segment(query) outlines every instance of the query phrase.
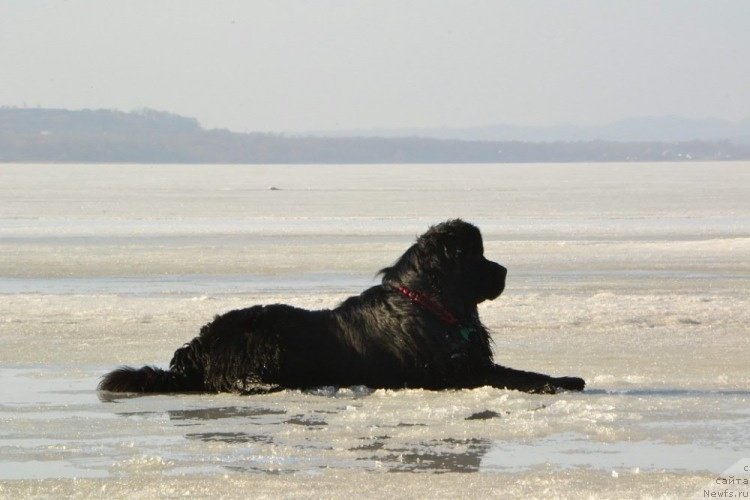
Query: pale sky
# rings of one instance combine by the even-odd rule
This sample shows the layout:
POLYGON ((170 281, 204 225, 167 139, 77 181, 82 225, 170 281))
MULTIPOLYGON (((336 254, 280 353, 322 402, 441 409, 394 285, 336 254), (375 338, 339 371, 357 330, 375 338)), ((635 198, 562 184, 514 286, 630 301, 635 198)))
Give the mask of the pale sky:
POLYGON ((559 0, 454 0, 256 0, 228 1, 158 0, 84 1, 0 0, 0 106, 130 109, 147 107, 195 117, 205 126, 242 131, 291 131, 370 128, 455 127, 509 123, 522 125, 599 124, 628 117, 671 115, 739 120, 750 117, 750 0, 559 0))

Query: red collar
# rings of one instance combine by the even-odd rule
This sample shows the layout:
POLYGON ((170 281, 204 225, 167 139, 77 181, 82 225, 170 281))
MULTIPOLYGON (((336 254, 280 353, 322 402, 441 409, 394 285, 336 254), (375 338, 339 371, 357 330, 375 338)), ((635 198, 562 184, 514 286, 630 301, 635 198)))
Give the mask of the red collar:
POLYGON ((445 323, 451 326, 459 325, 458 319, 453 314, 440 304, 434 301, 428 297, 418 292, 411 291, 406 287, 402 285, 398 289, 401 293, 410 299, 411 301, 420 305, 427 309, 437 316, 445 323))

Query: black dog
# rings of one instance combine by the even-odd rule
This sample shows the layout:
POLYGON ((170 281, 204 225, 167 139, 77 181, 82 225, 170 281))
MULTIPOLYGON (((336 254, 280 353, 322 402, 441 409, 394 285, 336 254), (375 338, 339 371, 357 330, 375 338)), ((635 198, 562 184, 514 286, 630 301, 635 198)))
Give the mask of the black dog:
POLYGON ((382 283, 346 300, 334 310, 310 311, 279 304, 235 310, 219 316, 201 329, 200 335, 175 352, 168 371, 148 366, 138 369, 124 367, 107 374, 98 386, 100 390, 119 392, 213 392, 262 393, 290 388, 299 389, 316 387, 365 385, 374 388, 398 388, 453 389, 489 386, 541 393, 553 393, 558 389, 583 390, 585 381, 574 377, 554 378, 546 375, 516 370, 493 364, 489 333, 479 320, 477 304, 498 297, 505 287, 506 268, 484 258, 481 232, 474 226, 460 220, 451 220, 432 227, 391 266, 382 270, 382 283))

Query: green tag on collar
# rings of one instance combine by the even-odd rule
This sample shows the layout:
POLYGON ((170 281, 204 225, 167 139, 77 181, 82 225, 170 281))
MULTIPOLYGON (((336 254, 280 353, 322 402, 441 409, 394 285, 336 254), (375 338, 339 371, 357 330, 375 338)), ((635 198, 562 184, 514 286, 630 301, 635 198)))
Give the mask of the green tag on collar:
POLYGON ((470 336, 474 331, 475 330, 471 327, 463 326, 459 331, 460 334, 465 341, 468 341, 470 336))

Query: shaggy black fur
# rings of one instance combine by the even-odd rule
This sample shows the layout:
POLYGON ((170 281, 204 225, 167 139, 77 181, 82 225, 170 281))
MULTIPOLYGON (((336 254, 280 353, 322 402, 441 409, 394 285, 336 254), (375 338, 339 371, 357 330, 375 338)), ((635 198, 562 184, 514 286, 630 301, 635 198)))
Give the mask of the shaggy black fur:
POLYGON ((494 364, 489 333, 479 320, 477 304, 498 297, 505 287, 506 268, 485 258, 480 230, 462 220, 451 220, 430 228, 392 266, 382 270, 382 283, 346 300, 334 310, 311 311, 280 304, 252 307, 220 315, 201 329, 200 335, 175 352, 168 371, 148 366, 138 369, 124 367, 107 374, 98 386, 100 390, 118 392, 216 392, 261 393, 290 388, 301 389, 322 386, 344 386, 363 385, 375 388, 422 388, 429 389, 472 388, 486 385, 531 392, 552 393, 559 389, 583 390, 585 381, 574 377, 554 378, 546 375, 516 370, 494 364), (401 287, 418 294, 425 301, 413 300, 401 291, 401 287))

